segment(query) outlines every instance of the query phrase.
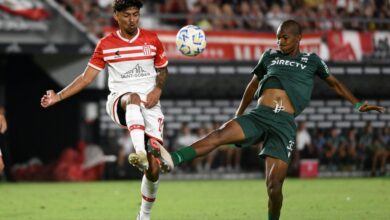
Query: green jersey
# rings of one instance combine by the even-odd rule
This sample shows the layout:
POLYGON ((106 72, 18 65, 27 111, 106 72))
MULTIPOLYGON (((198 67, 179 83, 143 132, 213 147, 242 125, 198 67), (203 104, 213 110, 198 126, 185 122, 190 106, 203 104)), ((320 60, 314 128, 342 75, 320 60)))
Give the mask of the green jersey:
POLYGON ((260 81, 259 86, 254 97, 259 98, 263 92, 262 87, 269 77, 275 77, 279 80, 291 101, 295 111, 294 115, 298 116, 304 109, 308 105, 310 100, 314 82, 314 76, 317 75, 323 79, 327 78, 330 74, 327 66, 323 60, 314 53, 300 53, 294 57, 286 55, 277 50, 270 49, 264 52, 258 63, 252 71, 252 74, 256 74, 260 81))

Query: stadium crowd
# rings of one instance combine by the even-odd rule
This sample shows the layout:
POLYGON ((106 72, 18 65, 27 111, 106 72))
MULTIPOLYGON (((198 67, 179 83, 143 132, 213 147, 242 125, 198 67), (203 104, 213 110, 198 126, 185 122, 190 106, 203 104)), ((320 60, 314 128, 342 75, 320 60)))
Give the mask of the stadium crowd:
MULTIPOLYGON (((390 1, 380 0, 333 0, 329 1, 321 0, 279 0, 275 1, 265 0, 158 0, 156 1, 145 1, 145 12, 157 16, 161 16, 160 21, 168 27, 177 28, 187 24, 194 24, 199 26, 206 30, 230 30, 234 29, 256 31, 275 31, 281 21, 289 18, 293 18, 299 21, 302 25, 305 31, 345 30, 344 29, 363 31, 388 30, 390 27, 390 1), (175 15, 167 18, 166 15, 175 15)), ((111 0, 56 0, 62 6, 79 21, 86 26, 88 30, 94 33, 99 37, 113 29, 116 25, 112 18, 112 13, 110 4, 111 0)))

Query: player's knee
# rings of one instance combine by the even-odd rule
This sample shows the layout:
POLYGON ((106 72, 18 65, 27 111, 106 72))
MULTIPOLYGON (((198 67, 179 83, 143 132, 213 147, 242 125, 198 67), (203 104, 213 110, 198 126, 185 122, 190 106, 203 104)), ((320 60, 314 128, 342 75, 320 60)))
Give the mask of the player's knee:
POLYGON ((127 104, 133 104, 140 105, 141 103, 141 99, 139 95, 135 93, 133 93, 129 95, 127 100, 127 104))
POLYGON ((282 190, 282 182, 278 180, 269 180, 267 183, 267 191, 270 197, 275 196, 280 194, 282 190))

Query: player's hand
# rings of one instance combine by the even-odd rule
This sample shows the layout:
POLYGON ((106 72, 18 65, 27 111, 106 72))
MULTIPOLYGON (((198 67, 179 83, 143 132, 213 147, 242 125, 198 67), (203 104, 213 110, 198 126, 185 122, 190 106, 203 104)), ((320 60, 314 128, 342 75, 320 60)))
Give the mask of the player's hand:
POLYGON ((385 111, 385 108, 381 106, 371 105, 370 106, 366 100, 360 108, 359 107, 359 112, 366 112, 374 110, 375 111, 382 113, 385 111))
POLYGON ((60 98, 58 94, 57 94, 52 90, 48 90, 45 95, 41 98, 41 106, 45 108, 46 108, 55 104, 60 101, 60 98))
POLYGON ((6 132, 7 128, 7 122, 4 115, 0 113, 0 133, 3 134, 6 132))
POLYGON ((145 105, 146 108, 151 108, 155 106, 158 102, 160 98, 161 94, 161 89, 156 87, 157 88, 155 88, 147 95, 147 99, 144 105, 145 105))

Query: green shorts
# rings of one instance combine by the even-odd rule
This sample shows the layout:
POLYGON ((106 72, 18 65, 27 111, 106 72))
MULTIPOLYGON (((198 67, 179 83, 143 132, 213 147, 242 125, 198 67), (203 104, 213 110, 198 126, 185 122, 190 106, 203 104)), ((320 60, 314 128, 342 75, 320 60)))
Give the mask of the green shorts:
POLYGON ((259 155, 263 158, 269 156, 277 158, 289 163, 291 154, 295 147, 296 131, 296 123, 295 125, 294 115, 281 111, 275 114, 272 108, 264 106, 257 106, 248 113, 233 119, 238 122, 242 129, 245 135, 245 140, 237 144, 240 147, 248 147, 264 141, 263 148, 259 155))

